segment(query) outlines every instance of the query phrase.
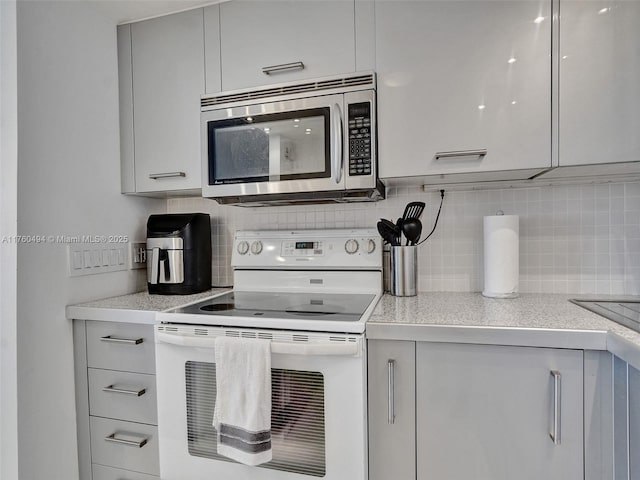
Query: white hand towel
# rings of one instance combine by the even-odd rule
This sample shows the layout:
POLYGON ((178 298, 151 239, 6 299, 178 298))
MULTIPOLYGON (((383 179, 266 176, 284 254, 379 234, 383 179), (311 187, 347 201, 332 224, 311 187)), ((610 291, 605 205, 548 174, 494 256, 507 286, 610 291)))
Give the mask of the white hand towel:
POLYGON ((271 382, 271 344, 269 340, 226 337, 216 337, 215 344, 216 381, 217 393, 212 426, 217 430, 218 440, 217 450, 219 454, 244 464, 255 466, 272 460, 271 439, 271 421, 272 397, 271 382))

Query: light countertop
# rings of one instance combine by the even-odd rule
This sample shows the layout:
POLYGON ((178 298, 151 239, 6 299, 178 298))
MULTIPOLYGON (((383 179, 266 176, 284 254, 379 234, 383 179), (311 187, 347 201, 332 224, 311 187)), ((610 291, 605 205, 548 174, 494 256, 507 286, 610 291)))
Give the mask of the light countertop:
POLYGON ((164 295, 150 294, 146 291, 121 296, 117 296, 85 303, 67 306, 66 311, 67 318, 72 319, 111 321, 130 323, 156 324, 155 315, 156 313, 198 301, 230 290, 229 288, 214 288, 200 293, 189 295, 164 295))
MULTIPOLYGON (((496 299, 483 297, 480 293, 425 292, 413 297, 396 297, 384 294, 366 325, 368 339, 379 339, 465 343, 601 350, 607 350, 640 369, 640 334, 571 303, 568 299, 581 296, 545 294, 522 294, 514 299, 496 299)), ((68 306, 66 312, 69 319, 109 321, 129 323, 155 324, 157 313, 225 292, 229 288, 216 288, 192 295, 150 295, 147 291, 68 306)))
POLYGON ((513 299, 497 299, 484 297, 479 293, 454 293, 431 292, 421 293, 414 297, 396 297, 384 294, 367 324, 367 336, 371 339, 413 340, 422 341, 491 344, 603 350, 608 350, 640 369, 640 334, 569 302, 569 298, 584 297, 579 295, 523 294, 513 299))

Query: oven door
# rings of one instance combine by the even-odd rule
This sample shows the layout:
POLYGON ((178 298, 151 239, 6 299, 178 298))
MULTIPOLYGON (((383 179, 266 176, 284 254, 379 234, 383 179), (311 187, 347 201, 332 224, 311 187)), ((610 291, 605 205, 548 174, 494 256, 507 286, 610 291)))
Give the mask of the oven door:
POLYGON ((162 480, 208 480, 215 478, 242 480, 311 480, 318 477, 327 480, 366 480, 366 453, 365 344, 362 335, 333 334, 169 325, 157 325, 156 330, 156 354, 160 459, 160 471, 162 480), (213 344, 217 335, 224 335, 272 339, 272 438, 273 460, 257 467, 244 466, 217 454, 216 432, 212 425, 216 393, 216 370, 213 344))
POLYGON ((344 161, 343 114, 344 94, 337 94, 201 112, 203 152, 203 196, 216 197, 341 190, 345 189, 344 161))

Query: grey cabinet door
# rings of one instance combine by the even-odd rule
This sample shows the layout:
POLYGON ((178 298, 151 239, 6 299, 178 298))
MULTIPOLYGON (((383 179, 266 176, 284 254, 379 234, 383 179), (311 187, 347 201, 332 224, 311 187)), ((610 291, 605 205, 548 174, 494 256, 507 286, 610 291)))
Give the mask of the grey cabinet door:
POLYGON ((379 174, 383 178, 447 174, 485 173, 482 178, 503 178, 487 172, 518 170, 539 170, 551 167, 551 0, 497 2, 489 0, 463 1, 401 1, 375 0, 376 65, 378 84, 379 174), (485 150, 487 155, 471 154, 447 157, 435 154, 485 150), (537 17, 544 19, 541 23, 533 23, 537 17))
POLYGON ((135 169, 136 192, 149 192, 196 189, 201 188, 200 98, 205 91, 204 28, 203 8, 131 24, 132 53, 135 169))
POLYGON ((559 120, 560 166, 640 161, 640 116, 638 112, 640 108, 640 52, 638 48, 640 41, 640 2, 619 0, 596 1, 562 0, 560 5, 559 56, 559 120))
POLYGON ((497 346, 422 343, 416 347, 417 479, 476 480, 583 480, 583 351, 497 346), (559 445, 552 440, 550 433, 559 434, 559 445), (559 386, 551 372, 557 372, 561 375, 559 386), (559 426, 553 429, 556 418, 559 426), (558 409, 553 405, 559 399, 558 409))
POLYGON ((415 440, 415 342, 403 341, 387 341, 369 340, 368 345, 368 384, 369 480, 416 480, 415 440))
POLYGON ((353 72, 355 68, 355 59, 354 2, 341 0, 309 1, 284 0, 274 1, 264 1, 247 0, 220 3, 220 23, 222 86, 223 91, 353 72), (287 69, 264 73, 264 68, 289 64, 302 62, 304 69, 287 69))
POLYGON ((640 480, 640 371, 629 365, 628 370, 629 394, 628 392, 629 408, 629 478, 633 480, 640 480))

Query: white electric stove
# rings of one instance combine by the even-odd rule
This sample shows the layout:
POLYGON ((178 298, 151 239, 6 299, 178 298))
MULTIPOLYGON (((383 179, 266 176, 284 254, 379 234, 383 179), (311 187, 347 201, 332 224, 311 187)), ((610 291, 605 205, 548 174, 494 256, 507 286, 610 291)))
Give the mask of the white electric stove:
POLYGON ((160 325, 156 326, 156 349, 161 479, 166 480, 205 480, 213 477, 240 480, 307 480, 319 477, 325 480, 365 480, 367 475, 366 410, 366 344, 364 340, 365 325, 382 293, 382 245, 376 230, 370 229, 346 229, 340 230, 272 231, 245 231, 236 233, 233 249, 234 290, 159 315, 160 325), (217 454, 216 433, 211 424, 215 399, 214 337, 221 335, 271 340, 273 396, 272 427, 273 460, 256 468, 233 462, 217 454))

